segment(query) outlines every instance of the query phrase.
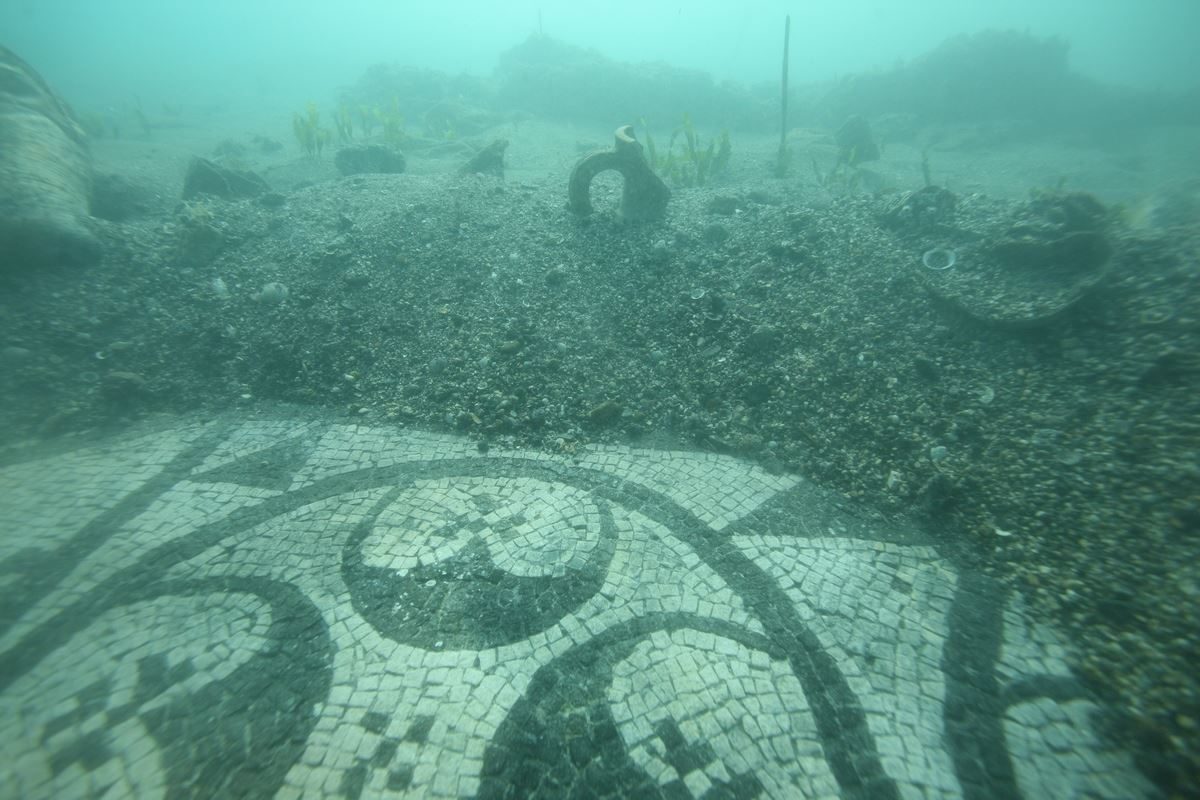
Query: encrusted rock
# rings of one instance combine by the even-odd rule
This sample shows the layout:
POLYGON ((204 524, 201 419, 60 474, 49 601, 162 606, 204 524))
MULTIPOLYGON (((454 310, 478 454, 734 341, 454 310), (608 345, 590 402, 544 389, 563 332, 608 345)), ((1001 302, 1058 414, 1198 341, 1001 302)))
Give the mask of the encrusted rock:
POLYGON ((875 140, 869 123, 866 118, 858 115, 849 116, 836 133, 835 137, 839 150, 839 160, 852 166, 879 159, 881 154, 878 145, 875 140))
POLYGON ((919 190, 906 192, 892 205, 884 215, 884 219, 891 227, 912 232, 925 230, 952 223, 957 203, 955 196, 947 189, 936 186, 926 186, 919 190))
POLYGON ((257 197, 270 191, 270 188, 263 179, 253 172, 233 169, 219 165, 204 158, 192 157, 185 176, 183 191, 183 197, 186 201, 202 195, 207 195, 226 200, 232 200, 257 197))
POLYGON ((1007 230, 989 241, 966 243, 956 253, 950 269, 937 269, 920 266, 920 259, 914 259, 914 274, 931 293, 951 307, 981 321, 1004 326, 1031 327, 1049 322, 1075 307, 1103 279, 1113 250, 1103 229, 1108 214, 1101 204, 1089 195, 1070 194, 1064 195, 1046 194, 1035 197, 1007 230))
POLYGON ((590 422, 601 425, 611 423, 620 417, 623 411, 623 407, 619 402, 610 399, 605 401, 594 407, 588 413, 588 418, 590 422))
POLYGON ((98 241, 84 224, 88 217, 92 175, 85 135, 68 107, 30 66, 8 49, 0 45, 0 273, 62 263, 85 264, 99 259, 101 248, 98 241))
POLYGON ((504 155, 509 143, 507 139, 497 139, 474 155, 459 171, 463 174, 480 174, 491 175, 502 178, 504 177, 504 155))

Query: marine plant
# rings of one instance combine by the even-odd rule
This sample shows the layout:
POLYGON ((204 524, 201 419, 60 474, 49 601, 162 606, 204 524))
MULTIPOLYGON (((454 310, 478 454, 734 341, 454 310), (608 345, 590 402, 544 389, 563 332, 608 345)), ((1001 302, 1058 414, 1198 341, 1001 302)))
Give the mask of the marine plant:
POLYGON ((377 106, 369 106, 361 103, 356 109, 356 115, 358 120, 359 126, 363 133, 364 138, 369 138, 373 135, 375 127, 380 122, 381 116, 380 112, 377 106))
POLYGON ((439 120, 427 119, 426 130, 428 135, 432 138, 437 138, 447 141, 455 141, 458 137, 458 132, 453 120, 447 116, 439 120))
MULTIPOLYGON (((681 125, 673 131, 665 152, 659 151, 651 134, 647 130, 645 135, 647 160, 653 170, 677 187, 697 187, 706 185, 710 179, 718 175, 727 168, 732 152, 728 131, 723 131, 718 138, 710 140, 706 147, 702 145, 689 113, 685 113, 681 125)), ((643 118, 642 127, 647 127, 643 118)))
POLYGON ((425 138, 432 140, 453 141, 459 139, 459 133, 457 123, 458 110, 451 104, 445 103, 439 103, 425 112, 422 118, 423 134, 425 138))
POLYGON ((305 114, 295 113, 293 119, 293 130, 300 147, 308 157, 316 159, 320 157, 325 145, 329 143, 331 135, 328 129, 321 127, 320 122, 320 115, 315 103, 309 102, 305 114))
POLYGON ((352 141, 354 137, 354 124, 351 110, 348 105, 342 103, 334 115, 334 121, 338 136, 339 142, 344 143, 352 141))
POLYGON ((377 109, 376 114, 382 129, 382 137, 386 143, 398 148, 407 138, 404 128, 404 118, 399 109, 399 99, 394 97, 390 107, 386 111, 377 109))

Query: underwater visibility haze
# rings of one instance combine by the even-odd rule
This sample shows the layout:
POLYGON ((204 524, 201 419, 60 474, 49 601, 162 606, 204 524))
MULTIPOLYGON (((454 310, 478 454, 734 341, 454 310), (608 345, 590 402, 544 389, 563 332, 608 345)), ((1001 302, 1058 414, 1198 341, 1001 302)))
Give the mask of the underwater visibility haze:
POLYGON ((1089 2, 450 3, 10 0, 0 13, 0 798, 187 797, 362 798, 1183 798, 1200 796, 1200 72, 1194 56, 1200 5, 1182 0, 1089 2))

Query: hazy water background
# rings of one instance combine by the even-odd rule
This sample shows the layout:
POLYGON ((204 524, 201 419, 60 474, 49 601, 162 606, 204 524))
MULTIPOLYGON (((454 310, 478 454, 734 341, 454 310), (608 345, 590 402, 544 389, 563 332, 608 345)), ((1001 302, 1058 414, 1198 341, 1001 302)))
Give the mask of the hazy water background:
POLYGON ((925 53, 950 36, 997 27, 1068 39, 1074 70, 1102 81, 1146 88, 1179 89, 1194 85, 1200 72, 1195 44, 1200 25, 1200 4, 1192 0, 1014 0, 998 2, 952 0, 813 2, 687 3, 622 0, 571 2, 478 2, 421 3, 380 0, 325 2, 286 0, 6 0, 0 4, 0 39, 31 63, 72 102, 120 103, 135 95, 146 107, 166 103, 229 109, 290 109, 354 81, 373 62, 394 62, 453 73, 490 74, 499 54, 539 30, 569 43, 595 48, 610 58, 634 62, 659 60, 748 84, 777 81, 782 18, 792 14, 792 81, 797 84, 892 66, 925 53))

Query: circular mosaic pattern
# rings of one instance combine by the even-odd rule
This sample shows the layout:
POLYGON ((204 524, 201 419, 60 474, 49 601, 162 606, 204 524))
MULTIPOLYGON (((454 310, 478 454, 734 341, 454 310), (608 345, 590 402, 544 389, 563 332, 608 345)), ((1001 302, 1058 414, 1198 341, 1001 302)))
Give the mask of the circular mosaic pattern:
POLYGON ((1111 748, 1090 727, 1102 707, 1070 678, 1061 636, 1028 620, 1019 603, 990 579, 951 563, 922 531, 856 513, 844 502, 795 477, 774 475, 735 459, 702 453, 594 446, 568 457, 495 449, 484 455, 457 437, 295 418, 178 422, 72 451, 27 455, 0 465, 0 518, 10 535, 0 542, 0 796, 33 798, 178 795, 204 797, 777 797, 798 798, 1154 796, 1127 754, 1111 748))
POLYGON ((550 627, 600 589, 615 544, 610 517, 584 492, 571 486, 532 479, 463 476, 449 479, 419 482, 396 493, 351 542, 344 559, 344 572, 358 611, 380 631, 397 641, 428 648, 480 648, 516 642, 550 627))

